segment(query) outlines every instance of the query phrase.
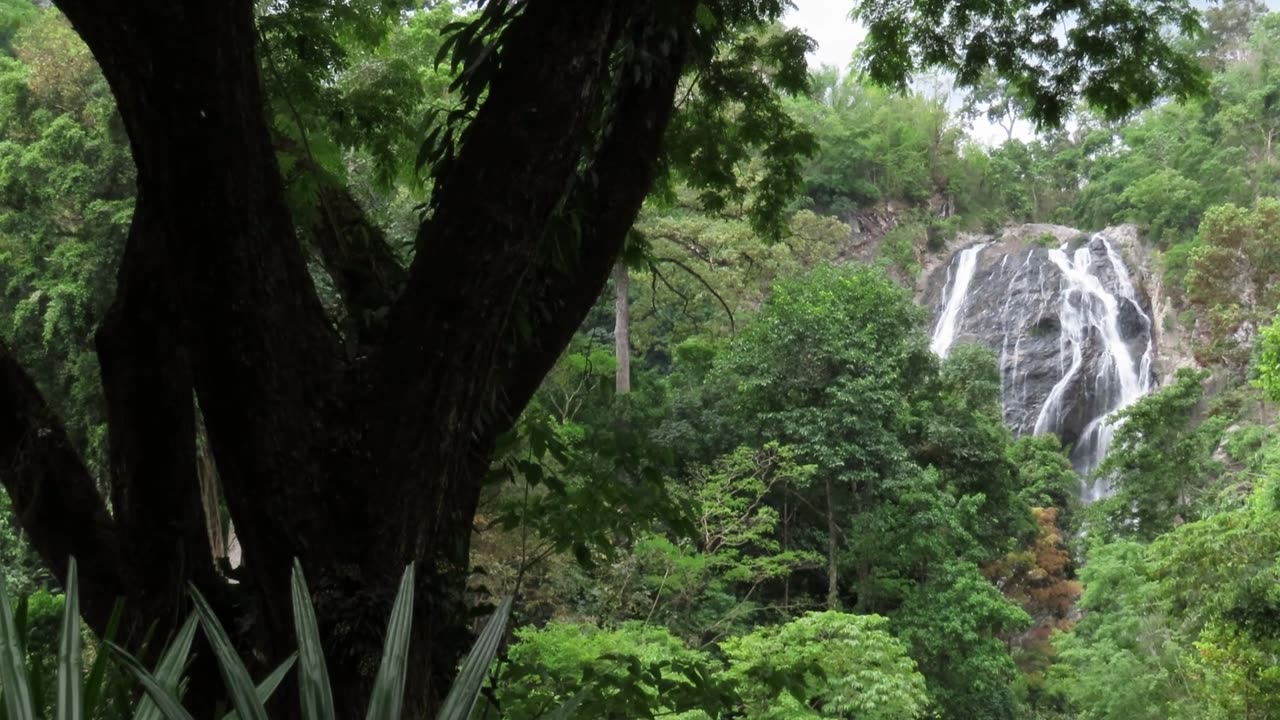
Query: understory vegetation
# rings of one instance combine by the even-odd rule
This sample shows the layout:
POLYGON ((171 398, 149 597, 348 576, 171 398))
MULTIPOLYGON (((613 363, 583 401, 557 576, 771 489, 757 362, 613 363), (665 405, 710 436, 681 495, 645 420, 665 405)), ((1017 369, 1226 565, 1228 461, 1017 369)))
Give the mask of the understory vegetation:
MULTIPOLYGON (((993 76, 954 91, 948 75, 899 93, 850 68, 804 68, 807 40, 778 21, 700 20, 733 36, 682 91, 654 186, 630 229, 612 278, 509 428, 461 454, 489 460, 461 538, 449 539, 467 567, 422 564, 420 603, 465 606, 460 629, 393 609, 392 595, 363 592, 361 582, 399 578, 344 561, 315 574, 321 630, 264 646, 314 667, 322 633, 332 663, 372 682, 383 643, 407 664, 409 640, 450 645, 428 672, 450 677, 476 634, 492 648, 467 675, 475 718, 856 718, 860 720, 1280 720, 1280 102, 1280 16, 1251 0, 1228 0, 1206 13, 1204 34, 1182 40, 1205 90, 1120 117, 1081 103, 1061 129, 1043 122, 1018 86, 993 76), (1157 260, 1158 296, 1174 306, 1168 334, 1188 349, 1152 394, 1125 409, 1102 473, 1115 491, 1092 505, 1079 502, 1082 483, 1056 436, 1015 437, 1003 420, 997 355, 982 346, 959 345, 943 360, 929 351, 929 312, 915 302, 916 280, 976 234, 1024 223, 1055 223, 1088 230, 1133 222, 1157 260), (974 122, 1007 128, 999 145, 975 141, 974 122), (450 572, 466 578, 457 598, 443 584, 450 572), (343 652, 358 637, 375 655, 343 652)), ((132 499, 109 479, 128 469, 98 354, 136 219, 138 170, 112 88, 70 21, 42 2, 0 0, 0 338, 57 415, 104 505, 119 513, 132 499)), ((486 6, 432 1, 405 13, 389 2, 372 25, 306 38, 346 5, 295 15, 261 8, 258 41, 276 159, 313 285, 347 359, 365 359, 388 326, 388 307, 350 302, 364 275, 334 273, 324 228, 368 220, 399 274, 424 246, 418 222, 448 216, 430 200, 454 157, 446 141, 423 144, 422 117, 463 125, 477 115, 468 86, 483 63, 486 6)), ((26 667, 33 715, 54 716, 65 686, 56 680, 66 624, 95 690, 89 718, 160 717, 134 681, 139 669, 156 665, 187 611, 135 628, 134 661, 94 663, 110 652, 98 631, 65 616, 64 570, 50 568, 33 547, 24 501, 0 491, 0 577, 16 619, 6 647, 26 667)), ((204 526, 186 529, 208 544, 207 572, 235 585, 267 582, 241 547, 216 456, 214 394, 200 392, 191 410, 190 462, 197 471, 204 526)), ((256 680, 279 666, 253 635, 271 608, 212 595, 206 628, 218 611, 249 611, 223 623, 256 680)), ((534 334, 546 307, 503 314, 501 334, 534 334)), ((371 533, 369 553, 426 542, 371 533)), ((285 709, 253 700, 240 686, 241 717, 285 709)), ((190 666, 213 669, 210 648, 197 641, 190 666)), ((181 660, 168 669, 163 689, 178 695, 181 660)), ((270 580, 295 612, 312 601, 289 603, 289 577, 270 580)), ((184 583, 145 590, 188 599, 184 583)), ((0 675, 0 693, 11 699, 16 675, 0 675)), ((96 576, 78 555, 85 592, 96 576)), ((1053 235, 1037 233, 1029 243, 1057 246, 1053 235)), ((391 436, 400 430, 395 416, 377 427, 391 436)), ((572 207, 556 228, 587 216, 572 207)))

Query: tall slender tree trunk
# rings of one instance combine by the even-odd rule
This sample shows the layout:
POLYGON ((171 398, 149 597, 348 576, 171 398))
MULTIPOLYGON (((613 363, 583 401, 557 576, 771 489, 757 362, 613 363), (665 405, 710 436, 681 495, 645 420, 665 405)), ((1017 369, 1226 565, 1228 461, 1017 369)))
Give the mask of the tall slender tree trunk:
POLYGON ((839 530, 835 510, 832 480, 828 477, 825 482, 828 540, 827 557, 828 561, 827 570, 828 581, 827 604, 828 609, 833 610, 839 609, 838 568, 838 534, 839 530))
POLYGON ((614 329, 616 366, 615 387, 617 394, 628 394, 631 390, 631 355, 630 332, 630 312, 629 297, 630 291, 629 272, 624 262, 620 258, 614 267, 615 308, 615 324, 614 329))

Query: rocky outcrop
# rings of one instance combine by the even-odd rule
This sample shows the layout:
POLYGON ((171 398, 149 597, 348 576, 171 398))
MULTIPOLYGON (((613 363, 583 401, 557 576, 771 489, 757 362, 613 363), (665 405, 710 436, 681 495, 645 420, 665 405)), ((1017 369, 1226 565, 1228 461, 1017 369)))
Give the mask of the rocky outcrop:
MULTIPOLYGON (((1111 427, 1105 417, 1149 391, 1154 383, 1158 341, 1150 292, 1156 281, 1150 262, 1132 227, 1122 225, 1090 236, 1075 229, 1051 225, 1025 225, 1008 228, 999 236, 972 236, 962 239, 965 245, 921 279, 920 301, 934 312, 934 350, 944 355, 958 342, 985 344, 997 354, 1002 375, 1005 419, 1018 435, 1053 431, 1071 448, 1074 465, 1084 473, 1093 470, 1110 441, 1111 427)), ((1097 488, 1088 494, 1102 494, 1106 488, 1097 488)))

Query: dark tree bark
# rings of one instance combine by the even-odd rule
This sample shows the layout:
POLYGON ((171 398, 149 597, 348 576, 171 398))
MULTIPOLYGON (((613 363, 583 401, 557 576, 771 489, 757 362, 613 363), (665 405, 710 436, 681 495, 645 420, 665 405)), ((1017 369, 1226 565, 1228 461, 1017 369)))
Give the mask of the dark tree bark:
POLYGON ((67 557, 74 554, 82 568, 78 572, 82 589, 81 611, 87 621, 100 632, 106 625, 116 597, 124 594, 118 544, 113 523, 89 473, 72 446, 60 422, 44 402, 30 377, 19 366, 7 346, 0 340, 0 477, 11 497, 15 516, 50 569, 61 577, 65 577, 67 557))
POLYGON ((589 3, 529 0, 505 32, 500 66, 450 165, 437 178, 432 214, 419 231, 413 264, 405 273, 379 236, 364 233, 359 208, 342 188, 325 188, 320 226, 304 229, 355 318, 378 317, 360 330, 361 353, 348 354, 317 298, 287 206, 261 91, 252 2, 245 0, 56 0, 100 63, 119 105, 138 170, 137 205, 114 303, 97 337, 110 421, 112 515, 29 378, 0 345, 0 478, 15 500, 21 524, 49 566, 61 576, 69 554, 80 558, 84 615, 100 631, 117 596, 125 596, 136 625, 159 618, 167 630, 187 612, 181 591, 189 581, 213 599, 247 651, 269 663, 294 648, 288 581, 295 556, 308 572, 342 717, 362 715, 398 578, 406 563, 416 563, 418 581, 406 716, 428 717, 442 697, 467 639, 464 596, 471 527, 493 440, 514 422, 604 287, 652 179, 692 31, 695 0, 605 0, 589 3), (214 568, 205 522, 195 444, 196 400, 243 554, 241 584, 228 586, 214 568))

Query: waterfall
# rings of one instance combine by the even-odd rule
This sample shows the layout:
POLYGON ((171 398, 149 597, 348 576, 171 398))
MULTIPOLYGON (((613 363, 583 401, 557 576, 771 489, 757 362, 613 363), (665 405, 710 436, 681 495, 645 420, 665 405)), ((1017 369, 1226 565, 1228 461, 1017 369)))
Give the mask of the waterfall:
POLYGON ((930 349, 940 357, 945 358, 955 338, 958 326, 962 318, 962 312, 976 266, 978 254, 991 243, 982 243, 962 250, 952 262, 955 267, 954 277, 950 265, 947 269, 948 281, 944 291, 944 309, 931 339, 930 349))
POLYGON ((1056 248, 1045 248, 1022 239, 1041 235, 1040 227, 1001 237, 995 242, 998 252, 983 253, 994 244, 985 240, 961 249, 931 277, 932 302, 937 314, 929 346, 937 356, 946 357, 957 340, 974 341, 992 349, 1001 371, 1001 398, 1005 422, 1019 435, 1054 433, 1069 447, 1072 464, 1084 479, 1080 497, 1088 503, 1110 493, 1106 479, 1093 477, 1113 441, 1116 425, 1113 415, 1152 390, 1154 354, 1152 318, 1144 308, 1147 301, 1109 234, 1098 233, 1087 239, 1067 228, 1056 229, 1057 236, 1079 238, 1056 248))
MULTIPOLYGON (((1092 396, 1095 413, 1082 430, 1072 453, 1077 468, 1085 477, 1098 467, 1110 446, 1116 428, 1112 414, 1128 406, 1151 390, 1152 335, 1149 316, 1140 308, 1128 270, 1119 255, 1104 236, 1097 235, 1068 258, 1065 247, 1048 251, 1049 260, 1061 271, 1061 301, 1059 311, 1061 358, 1070 357, 1070 363, 1041 406, 1034 428, 1036 434, 1058 430, 1080 399, 1068 391, 1087 389, 1092 396), (1121 331, 1121 314, 1125 304, 1131 305, 1145 324, 1146 345, 1141 357, 1135 358, 1121 331), (1091 248, 1095 242, 1101 242, 1118 289, 1114 293, 1105 287, 1094 263, 1091 248), (1101 362, 1091 363, 1093 378, 1081 378, 1080 373, 1086 365, 1086 352, 1094 342, 1101 344, 1101 362)), ((1083 488, 1085 502, 1090 502, 1110 494, 1105 479, 1083 488)))

